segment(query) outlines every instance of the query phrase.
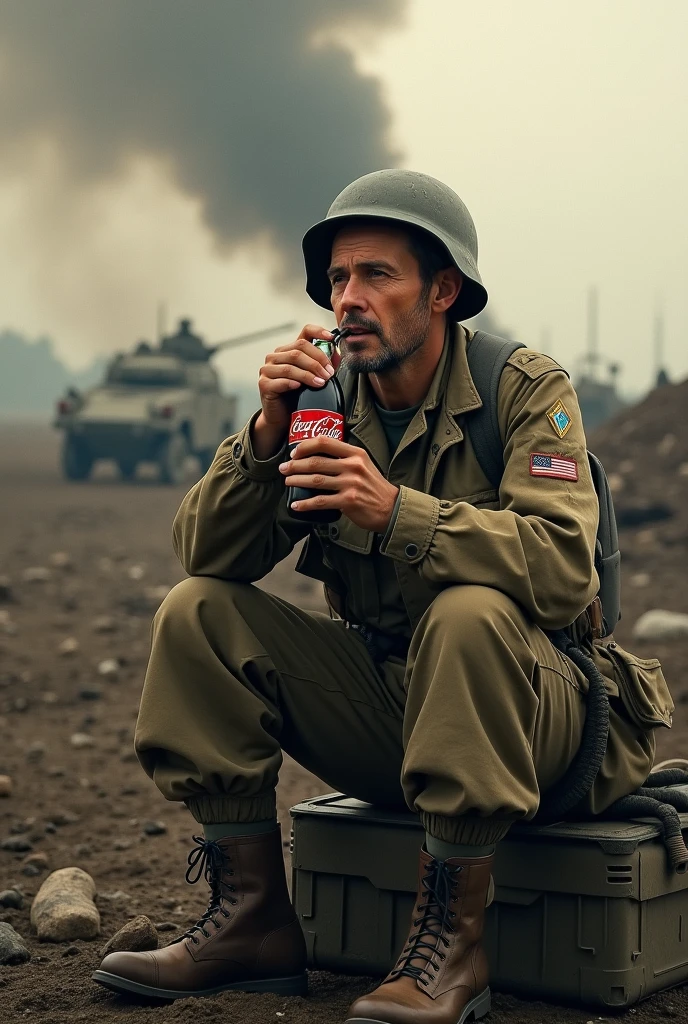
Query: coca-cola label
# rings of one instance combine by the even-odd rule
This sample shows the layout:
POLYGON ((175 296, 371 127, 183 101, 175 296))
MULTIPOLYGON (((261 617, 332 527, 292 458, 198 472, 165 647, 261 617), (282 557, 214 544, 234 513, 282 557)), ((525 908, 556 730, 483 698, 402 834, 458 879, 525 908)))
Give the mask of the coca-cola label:
POLYGON ((310 409, 306 410, 297 410, 292 414, 289 435, 289 445, 293 446, 306 439, 321 436, 332 437, 340 440, 344 439, 344 417, 339 413, 325 410, 310 409))

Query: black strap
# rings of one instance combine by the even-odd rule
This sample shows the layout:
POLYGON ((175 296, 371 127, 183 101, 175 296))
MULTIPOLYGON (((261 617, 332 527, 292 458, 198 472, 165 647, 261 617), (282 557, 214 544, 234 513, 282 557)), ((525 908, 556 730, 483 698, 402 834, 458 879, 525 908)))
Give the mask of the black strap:
POLYGON ((575 810, 591 790, 601 767, 606 752, 609 732, 610 707, 604 680, 591 657, 571 640, 564 629, 546 633, 554 646, 580 669, 587 678, 589 686, 586 703, 586 712, 579 749, 561 779, 542 796, 536 820, 545 824, 562 819, 575 810))
POLYGON ((482 402, 482 407, 470 413, 465 420, 472 447, 482 471, 495 488, 499 487, 504 472, 503 443, 499 428, 498 407, 498 393, 502 371, 508 359, 518 348, 525 347, 522 343, 508 340, 477 331, 473 336, 467 349, 469 371, 482 402))

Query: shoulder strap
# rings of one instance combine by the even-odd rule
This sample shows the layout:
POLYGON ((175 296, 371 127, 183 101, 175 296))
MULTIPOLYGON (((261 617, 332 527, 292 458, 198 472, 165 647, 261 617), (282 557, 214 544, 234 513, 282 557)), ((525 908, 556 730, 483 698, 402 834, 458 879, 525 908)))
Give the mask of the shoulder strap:
POLYGON ((501 375, 507 361, 518 348, 525 347, 522 343, 504 339, 479 331, 473 335, 467 349, 468 366, 474 383, 482 402, 482 407, 470 413, 466 420, 471 443, 479 464, 485 475, 495 488, 499 487, 504 472, 503 441, 500 433, 498 414, 498 394, 501 375))

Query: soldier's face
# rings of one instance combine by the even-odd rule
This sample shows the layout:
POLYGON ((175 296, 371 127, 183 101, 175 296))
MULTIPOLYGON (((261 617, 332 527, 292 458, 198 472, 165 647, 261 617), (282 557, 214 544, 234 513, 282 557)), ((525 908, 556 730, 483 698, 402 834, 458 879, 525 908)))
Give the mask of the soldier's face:
POLYGON ((424 289, 417 260, 411 252, 404 232, 391 226, 373 224, 346 228, 338 233, 333 244, 329 271, 332 306, 339 326, 353 331, 342 344, 344 358, 354 372, 381 373, 395 368, 424 344, 430 328, 431 312, 428 289, 424 289))

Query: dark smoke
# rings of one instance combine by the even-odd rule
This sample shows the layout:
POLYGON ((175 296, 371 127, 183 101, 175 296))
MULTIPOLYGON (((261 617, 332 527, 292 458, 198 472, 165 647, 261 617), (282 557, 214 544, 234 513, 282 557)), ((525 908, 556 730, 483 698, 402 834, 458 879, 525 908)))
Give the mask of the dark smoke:
POLYGON ((267 234, 280 253, 285 275, 301 275, 300 238, 306 227, 321 217, 338 191, 358 175, 398 162, 388 143, 389 117, 377 82, 358 73, 349 52, 330 41, 340 27, 363 43, 401 20, 406 0, 107 0, 18 0, 0 5, 0 141, 5 165, 18 162, 36 143, 49 142, 68 171, 68 181, 74 190, 117 176, 135 156, 162 158, 182 190, 200 199, 204 216, 220 245, 230 249, 267 234), (316 46, 313 40, 324 35, 330 42, 316 46))

